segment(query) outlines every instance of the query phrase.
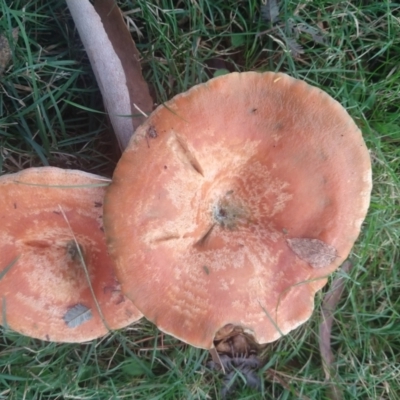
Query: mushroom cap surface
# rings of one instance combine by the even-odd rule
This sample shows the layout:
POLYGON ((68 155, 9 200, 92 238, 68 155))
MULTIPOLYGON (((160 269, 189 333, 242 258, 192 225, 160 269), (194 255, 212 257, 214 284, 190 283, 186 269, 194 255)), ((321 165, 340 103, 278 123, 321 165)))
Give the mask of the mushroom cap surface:
POLYGON ((273 341, 306 321, 312 315, 315 293, 326 284, 328 276, 345 260, 358 236, 369 205, 371 186, 371 168, 369 154, 360 131, 343 107, 323 91, 283 73, 231 73, 196 86, 158 107, 137 131, 117 165, 112 182, 106 193, 104 209, 106 235, 110 253, 116 262, 116 272, 125 295, 132 300, 145 316, 162 330, 194 346, 209 349, 217 332, 228 323, 251 331, 259 344, 273 341))
POLYGON ((105 189, 110 180, 77 170, 64 170, 52 167, 29 168, 15 174, 3 175, 0 179, 0 246, 1 250, 0 267, 0 324, 31 337, 60 342, 82 342, 102 336, 110 329, 121 328, 139 319, 142 315, 129 299, 122 295, 119 284, 115 276, 113 263, 107 252, 102 220, 102 208, 105 189), (82 262, 83 257, 98 306, 96 304, 82 262))

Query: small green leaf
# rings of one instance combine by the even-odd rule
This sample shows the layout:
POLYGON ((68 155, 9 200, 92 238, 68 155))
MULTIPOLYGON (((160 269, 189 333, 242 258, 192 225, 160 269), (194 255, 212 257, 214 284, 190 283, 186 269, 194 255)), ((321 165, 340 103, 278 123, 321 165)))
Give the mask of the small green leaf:
POLYGON ((231 36, 231 45, 234 47, 239 47, 245 44, 246 42, 246 35, 240 34, 236 34, 231 36))
POLYGON ((122 365, 122 369, 124 373, 125 374, 129 376, 138 376, 145 375, 146 371, 141 364, 137 363, 136 360, 132 360, 122 365))
POLYGON ((225 69, 219 69, 214 72, 213 77, 216 77, 228 74, 230 73, 229 70, 225 69))

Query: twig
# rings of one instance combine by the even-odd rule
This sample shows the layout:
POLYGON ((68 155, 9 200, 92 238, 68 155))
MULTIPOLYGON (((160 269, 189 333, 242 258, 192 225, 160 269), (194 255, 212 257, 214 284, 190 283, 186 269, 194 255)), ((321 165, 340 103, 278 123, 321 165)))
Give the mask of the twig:
MULTIPOLYGON (((331 288, 324 298, 322 304, 321 310, 322 322, 319 328, 319 345, 326 381, 331 381, 329 393, 329 398, 333 400, 341 400, 343 396, 342 390, 337 385, 333 383, 332 374, 332 365, 334 361, 334 356, 331 347, 331 333, 334 317, 334 312, 343 293, 346 277, 341 276, 335 278, 332 283, 331 288)), ((351 261, 347 261, 342 264, 341 271, 347 273, 351 270, 352 266, 351 261)))
POLYGON ((107 322, 101 309, 100 305, 98 301, 91 282, 90 275, 83 256, 80 246, 76 238, 75 234, 65 213, 62 207, 59 204, 59 208, 62 215, 67 224, 70 231, 72 235, 74 243, 78 253, 88 284, 91 294, 98 312, 101 319, 106 329, 110 332, 112 331, 107 322))

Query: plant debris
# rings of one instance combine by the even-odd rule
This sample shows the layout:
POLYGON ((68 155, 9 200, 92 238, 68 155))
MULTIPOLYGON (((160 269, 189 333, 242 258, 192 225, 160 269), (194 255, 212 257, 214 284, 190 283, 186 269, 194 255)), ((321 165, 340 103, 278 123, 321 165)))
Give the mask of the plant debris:
POLYGON ((338 256, 337 250, 332 246, 321 241, 317 239, 301 238, 295 238, 291 239, 286 240, 289 246, 294 253, 301 259, 309 264, 314 268, 323 268, 329 266, 338 256))
MULTIPOLYGON (((333 368, 334 356, 331 347, 331 334, 334 317, 334 312, 340 300, 344 290, 345 280, 345 276, 337 276, 333 281, 329 290, 324 297, 321 309, 321 316, 322 322, 319 328, 319 345, 326 381, 330 381, 330 384, 328 398, 332 400, 340 400, 343 398, 343 394, 341 390, 334 382, 332 375, 334 373, 332 369, 333 368)), ((352 263, 349 261, 345 261, 341 267, 341 271, 347 274, 352 269, 352 263)))
POLYGON ((138 126, 145 121, 146 117, 136 111, 139 109, 143 111, 145 115, 151 113, 153 106, 153 101, 149 93, 149 88, 142 75, 139 53, 124 20, 122 13, 113 0, 96 0, 93 5, 87 0, 76 1, 66 0, 88 56, 102 94, 104 103, 107 110, 121 150, 123 151, 138 126))
POLYGON ((279 20, 279 7, 278 0, 265 0, 261 6, 261 14, 264 20, 272 24, 277 23, 279 20))
MULTIPOLYGON (((7 66, 10 61, 12 56, 12 52, 9 39, 8 39, 6 35, 2 34, 1 36, 0 34, 0 76, 2 76, 7 66)), ((17 28, 13 28, 15 29, 12 29, 11 37, 14 42, 16 42, 18 38, 19 33, 19 29, 17 28)))
POLYGON ((80 325, 89 320, 92 319, 92 313, 90 309, 84 305, 79 303, 74 306, 68 309, 66 313, 63 318, 65 322, 69 328, 74 328, 80 325))
POLYGON ((226 399, 228 395, 231 395, 237 386, 237 381, 238 375, 245 379, 246 385, 255 390, 260 390, 262 385, 260 376, 256 373, 263 364, 257 354, 263 346, 258 345, 250 334, 245 332, 242 327, 228 324, 217 332, 214 342, 215 348, 210 350, 213 360, 207 363, 207 367, 212 370, 223 371, 224 375, 221 391, 221 398, 226 399))
POLYGON ((279 17, 280 11, 279 0, 264 0, 261 6, 261 13, 262 19, 272 26, 267 32, 271 39, 285 47, 296 59, 304 52, 302 45, 298 43, 298 40, 300 33, 305 33, 311 36, 313 41, 320 44, 326 44, 326 40, 323 34, 319 29, 303 23, 296 23, 294 18, 288 18, 283 24, 279 17))
MULTIPOLYGON (((257 372, 257 371, 261 366, 261 362, 256 354, 243 355, 239 355, 232 357, 226 354, 222 354, 220 357, 221 362, 226 372, 226 374, 223 379, 223 385, 221 391, 221 398, 226 399, 228 395, 231 395, 237 385, 236 379, 239 374, 246 380, 246 385, 253 389, 260 390, 261 388, 261 379, 257 372)), ((211 360, 207 365, 211 370, 219 370, 218 364, 211 360)))

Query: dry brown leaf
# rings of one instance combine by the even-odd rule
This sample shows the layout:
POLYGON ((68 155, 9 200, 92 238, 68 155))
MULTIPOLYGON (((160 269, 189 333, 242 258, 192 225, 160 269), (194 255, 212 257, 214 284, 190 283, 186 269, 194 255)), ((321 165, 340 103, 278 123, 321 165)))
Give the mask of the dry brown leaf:
POLYGON ((93 5, 87 0, 66 0, 68 6, 89 58, 104 100, 105 105, 107 110, 121 149, 125 149, 136 128, 146 119, 139 111, 138 108, 148 115, 152 110, 153 102, 150 96, 148 87, 142 75, 138 51, 126 26, 120 10, 114 0, 95 0, 93 5))
POLYGON ((317 239, 301 238, 294 238, 292 239, 287 239, 287 242, 292 251, 300 258, 304 261, 308 263, 314 268, 323 268, 329 266, 338 256, 337 250, 332 246, 323 242, 323 241, 317 239))
MULTIPOLYGON (((4 74, 3 73, 11 59, 12 55, 12 53, 9 41, 6 35, 2 34, 1 36, 0 34, 0 76, 4 74)), ((16 42, 18 38, 19 30, 18 28, 14 28, 12 31, 11 36, 14 42, 16 42)))
MULTIPOLYGON (((334 317, 334 312, 341 297, 344 289, 345 279, 343 276, 338 276, 333 281, 330 289, 326 294, 323 300, 321 310, 322 322, 319 328, 319 346, 326 380, 331 381, 329 389, 328 398, 334 400, 340 400, 343 398, 343 394, 340 388, 334 384, 332 377, 332 367, 334 360, 334 356, 331 347, 331 333, 334 317)), ((347 273, 352 269, 352 265, 349 261, 345 261, 340 270, 347 273)))

